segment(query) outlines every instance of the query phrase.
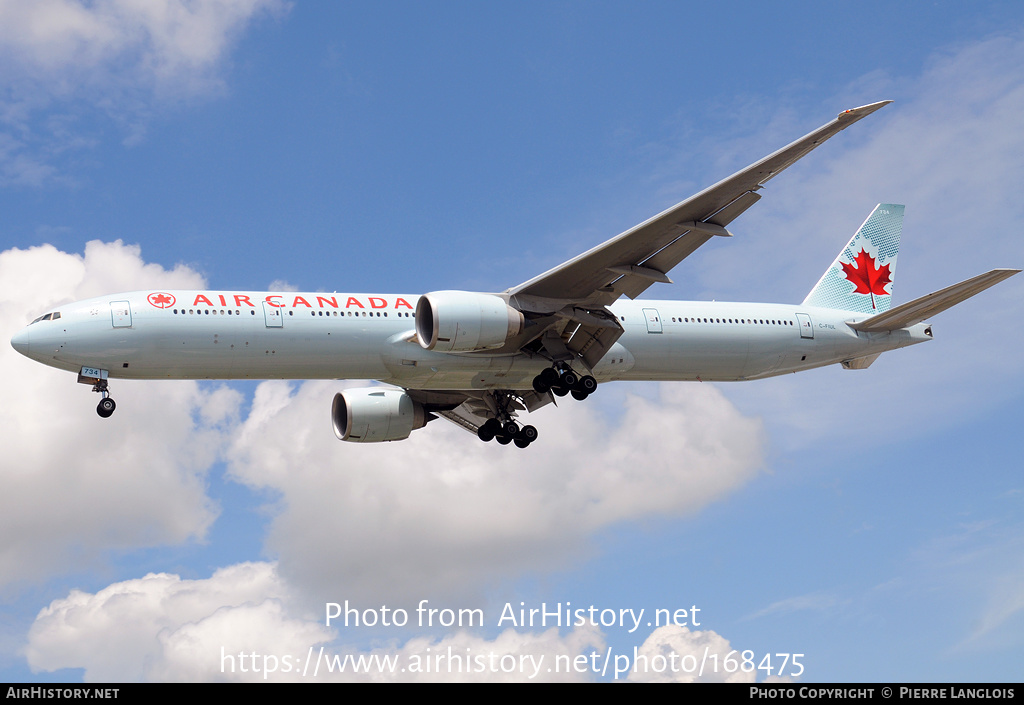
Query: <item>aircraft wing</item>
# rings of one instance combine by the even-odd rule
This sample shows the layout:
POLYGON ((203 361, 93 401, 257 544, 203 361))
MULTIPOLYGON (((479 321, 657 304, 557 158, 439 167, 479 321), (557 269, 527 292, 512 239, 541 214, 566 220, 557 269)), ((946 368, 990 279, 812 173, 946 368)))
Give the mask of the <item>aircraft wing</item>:
POLYGON ((891 102, 882 101, 845 111, 827 124, 729 177, 608 241, 530 280, 508 290, 512 305, 524 311, 551 313, 572 306, 584 311, 594 311, 610 304, 623 295, 634 298, 656 282, 671 283, 666 273, 713 236, 730 236, 726 226, 761 198, 757 192, 767 181, 800 159, 830 137, 891 102))

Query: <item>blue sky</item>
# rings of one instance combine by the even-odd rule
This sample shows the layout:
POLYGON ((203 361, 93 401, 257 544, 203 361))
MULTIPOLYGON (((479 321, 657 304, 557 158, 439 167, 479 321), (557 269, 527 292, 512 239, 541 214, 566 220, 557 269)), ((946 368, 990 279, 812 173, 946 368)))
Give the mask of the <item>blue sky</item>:
MULTIPOLYGON (((0 349, 11 378, 0 418, 5 489, 0 504, 0 672, 6 680, 244 680, 254 674, 220 674, 220 649, 282 655, 322 646, 331 653, 412 655, 449 647, 481 653, 547 655, 665 650, 804 654, 801 681, 1013 681, 1024 652, 1024 492, 1017 446, 1024 394, 1019 317, 1024 285, 1015 278, 936 318, 934 343, 888 354, 864 372, 830 368, 742 385, 608 385, 586 403, 537 412, 541 441, 518 454, 435 423, 403 442, 364 448, 336 442, 326 422, 330 400, 343 383, 121 383, 118 414, 104 423, 93 414, 94 398, 71 377, 0 349), (700 607, 701 623, 688 631, 614 628, 506 629, 495 624, 505 602, 629 609, 700 607), (481 608, 489 618, 483 629, 326 628, 324 602, 481 608)), ((1024 174, 1024 9, 1017 3, 718 4, 694 9, 681 3, 518 3, 511 10, 480 3, 320 3, 259 0, 40 2, 0 1, 0 332, 7 336, 53 304, 121 290, 182 287, 420 293, 437 289, 502 290, 597 244, 830 120, 840 110, 884 99, 895 100, 768 184, 761 202, 730 227, 737 237, 705 246, 646 295, 666 298, 799 302, 877 202, 906 203, 896 304, 995 267, 1022 267, 1020 179, 1024 174)), ((609 679, 579 672, 564 679, 609 679)))

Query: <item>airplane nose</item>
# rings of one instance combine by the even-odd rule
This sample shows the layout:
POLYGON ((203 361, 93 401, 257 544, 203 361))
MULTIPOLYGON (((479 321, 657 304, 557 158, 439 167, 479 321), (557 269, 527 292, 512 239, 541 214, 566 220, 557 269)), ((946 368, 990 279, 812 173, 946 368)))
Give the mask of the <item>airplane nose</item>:
POLYGON ((24 328, 13 336, 11 340, 11 344, 14 349, 25 356, 29 356, 30 352, 30 336, 28 328, 24 328))

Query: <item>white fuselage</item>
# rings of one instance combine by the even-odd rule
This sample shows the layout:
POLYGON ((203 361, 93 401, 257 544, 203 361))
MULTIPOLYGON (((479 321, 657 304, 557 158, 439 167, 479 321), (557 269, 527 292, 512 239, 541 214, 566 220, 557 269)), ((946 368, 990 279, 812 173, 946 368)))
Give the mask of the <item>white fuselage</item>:
MULTIPOLYGON (((123 293, 68 304, 56 310, 60 317, 36 321, 17 334, 11 343, 23 354, 51 366, 75 372, 87 367, 106 370, 111 378, 140 379, 372 379, 408 388, 458 390, 483 389, 530 389, 532 379, 551 362, 525 354, 447 353, 424 350, 415 339, 414 320, 418 296, 305 293, 175 291, 123 293)), ((857 359, 931 339, 929 327, 922 323, 906 329, 880 333, 855 332, 845 322, 868 318, 863 313, 781 304, 634 300, 622 300, 609 307, 626 331, 592 371, 599 382, 618 380, 745 380, 771 376, 857 359)))

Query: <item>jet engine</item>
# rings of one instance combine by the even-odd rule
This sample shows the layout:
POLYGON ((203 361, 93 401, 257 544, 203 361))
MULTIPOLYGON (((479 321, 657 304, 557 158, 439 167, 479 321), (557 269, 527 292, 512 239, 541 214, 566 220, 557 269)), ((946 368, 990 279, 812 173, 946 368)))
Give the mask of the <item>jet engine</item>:
POLYGON ((523 313, 509 306, 500 296, 460 291, 439 291, 419 297, 415 317, 417 337, 422 348, 444 352, 468 352, 502 347, 509 337, 516 335, 523 330, 525 323, 523 313))
POLYGON ((335 434, 341 440, 355 442, 376 442, 402 440, 408 437, 413 430, 423 427, 429 418, 422 405, 416 402, 405 392, 401 390, 374 387, 370 388, 348 389, 335 395, 332 407, 332 421, 335 434))

